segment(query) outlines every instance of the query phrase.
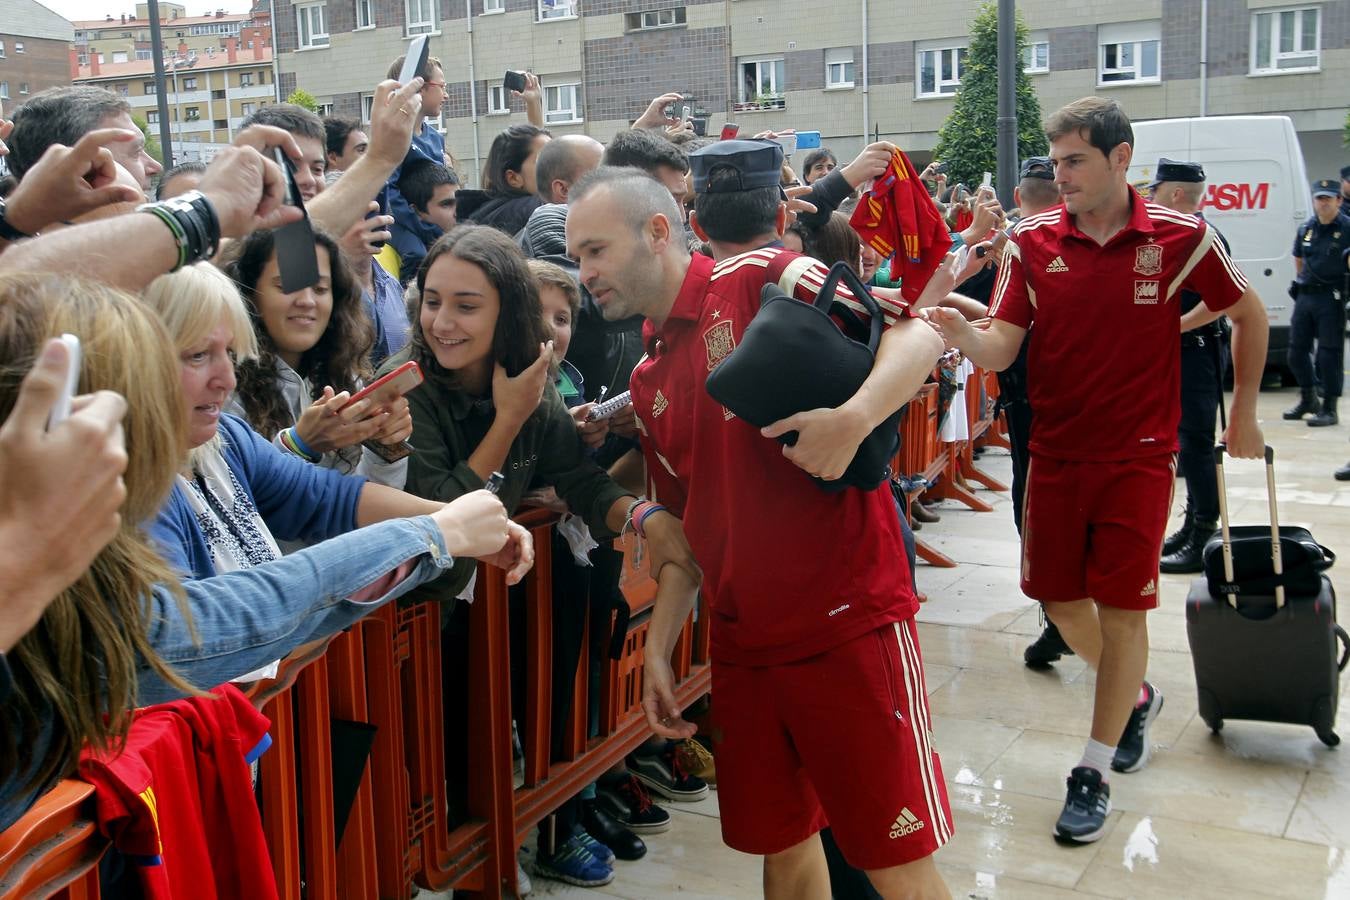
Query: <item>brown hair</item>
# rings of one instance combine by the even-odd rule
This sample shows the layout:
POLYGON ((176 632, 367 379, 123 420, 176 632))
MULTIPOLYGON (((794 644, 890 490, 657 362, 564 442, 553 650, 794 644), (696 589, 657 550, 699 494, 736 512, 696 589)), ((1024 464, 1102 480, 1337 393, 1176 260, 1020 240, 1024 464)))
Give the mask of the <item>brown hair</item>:
POLYGON ((1045 133, 1048 141, 1052 142, 1070 133, 1075 133, 1085 137, 1092 146, 1098 149, 1107 157, 1121 142, 1133 146, 1133 132, 1129 118, 1118 101, 1106 98, 1090 96, 1072 102, 1051 115, 1045 124, 1045 133))
POLYGON ((141 526, 160 510, 187 455, 187 433, 177 351, 157 316, 135 297, 99 283, 63 275, 26 273, 0 276, 0 421, 11 413, 22 381, 47 339, 67 331, 81 337, 82 353, 79 393, 105 389, 123 394, 129 407, 124 426, 128 465, 123 477, 127 493, 118 531, 81 577, 57 596, 34 628, 8 654, 16 689, 6 705, 19 727, 0 732, 0 772, 21 773, 28 788, 72 772, 85 743, 99 750, 115 747, 125 738, 137 700, 138 669, 147 668, 186 695, 198 693, 161 658, 149 638, 153 626, 151 594, 157 585, 170 587, 187 622, 191 622, 177 574, 155 549, 141 526), (52 742, 41 759, 34 758, 34 737, 48 718, 53 728, 52 742))
POLYGON ((555 288, 563 293, 567 301, 571 315, 574 320, 579 313, 581 300, 580 291, 577 281, 560 266, 543 260, 529 259, 527 264, 540 289, 547 287, 555 288))
MULTIPOLYGON (((415 77, 421 77, 426 81, 431 80, 431 71, 433 67, 441 68, 444 73, 444 67, 438 58, 429 56, 424 66, 416 73, 415 77)), ((406 54, 398 57, 391 65, 387 73, 387 79, 398 79, 400 75, 406 58, 406 54)))
POLYGON ((806 255, 813 257, 829 267, 842 260, 856 271, 859 270, 861 242, 858 234, 851 226, 848 218, 841 213, 835 211, 820 228, 808 232, 808 236, 804 247, 806 255))

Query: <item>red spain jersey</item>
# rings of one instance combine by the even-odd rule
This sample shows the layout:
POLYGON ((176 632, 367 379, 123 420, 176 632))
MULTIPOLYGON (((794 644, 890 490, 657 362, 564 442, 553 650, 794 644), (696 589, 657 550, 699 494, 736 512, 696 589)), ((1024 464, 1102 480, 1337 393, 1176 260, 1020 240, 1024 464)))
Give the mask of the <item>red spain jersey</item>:
POLYGON ((1062 206, 1023 220, 1014 229, 989 308, 993 317, 1030 330, 1027 376, 1029 399, 1036 418, 1029 446, 1033 453, 1068 461, 1112 461, 1175 452, 1180 409, 1179 292, 1183 287, 1197 292, 1209 308, 1218 312, 1238 302, 1248 284, 1210 227, 1200 219, 1140 200, 1131 190, 1131 219, 1104 247, 1082 233, 1062 206))
MULTIPOLYGON (((769 266, 782 253, 790 259, 779 283, 799 299, 811 302, 828 272, 821 263, 780 248, 766 248, 714 263, 695 254, 679 294, 662 328, 644 325, 646 353, 629 382, 647 467, 649 494, 682 519, 694 554, 703 569, 712 615, 712 655, 715 660, 749 666, 771 665, 809 658, 884 625, 910 618, 917 608, 890 487, 826 493, 782 454, 782 445, 728 411, 705 391, 707 374, 737 346, 748 324, 759 310, 762 286, 770 279, 769 266)), ((906 313, 903 307, 881 303, 889 322, 906 313)))

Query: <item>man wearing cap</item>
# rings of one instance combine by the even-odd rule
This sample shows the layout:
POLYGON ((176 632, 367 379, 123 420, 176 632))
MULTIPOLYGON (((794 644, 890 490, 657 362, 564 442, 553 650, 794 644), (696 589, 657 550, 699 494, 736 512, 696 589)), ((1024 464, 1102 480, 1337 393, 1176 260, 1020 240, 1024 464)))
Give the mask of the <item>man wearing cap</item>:
MULTIPOLYGON (((1220 319, 1181 333, 1181 413, 1178 438, 1179 442, 1178 467, 1186 482, 1187 496, 1183 526, 1164 540, 1160 569, 1167 574, 1201 572, 1203 547, 1217 526, 1219 513, 1217 480, 1213 460, 1216 415, 1222 392, 1224 330, 1220 319)), ((1149 191, 1150 201, 1183 214, 1203 219, 1198 207, 1204 195, 1205 174, 1201 164, 1160 158, 1149 191)), ((1199 293, 1184 287, 1179 293, 1183 316, 1203 301, 1199 293)), ((1209 225, 1226 250, 1231 248, 1213 224, 1209 225)))
POLYGON ((1337 404, 1343 388, 1344 313, 1341 292, 1344 281, 1343 255, 1350 246, 1350 216, 1341 211, 1338 184, 1334 179, 1320 179, 1312 183, 1314 215, 1299 227, 1293 247, 1296 278, 1291 288, 1295 303, 1291 320, 1288 364, 1300 387, 1301 398, 1298 404, 1283 413, 1283 419, 1296 421, 1311 413, 1307 423, 1311 428, 1338 425, 1337 404), (1320 386, 1321 402, 1317 399, 1320 386))
POLYGON ((1340 210, 1343 215, 1350 216, 1350 164, 1340 169, 1340 210))
MULTIPOLYGON (((602 168, 577 184, 569 198, 567 249, 580 262, 581 280, 609 319, 643 314, 646 355, 629 382, 647 468, 648 497, 682 518, 704 575, 703 590, 710 606, 714 728, 724 840, 735 849, 764 856, 764 892, 770 900, 830 896, 829 877, 818 834, 828 823, 845 855, 886 897, 949 898, 931 855, 952 836, 952 820, 933 740, 913 615, 918 609, 889 486, 826 493, 808 475, 839 479, 865 436, 919 389, 942 351, 934 332, 896 303, 882 303, 887 324, 872 373, 855 396, 838 408, 807 411, 760 430, 729 413, 703 389, 709 372, 735 349, 784 261, 784 282, 798 299, 812 300, 827 274, 821 264, 771 244, 782 234, 787 214, 780 187, 781 147, 757 142, 725 141, 692 155, 697 222, 715 240, 761 247, 719 262, 687 251, 678 206, 660 183, 630 170, 602 168), (790 448, 773 439, 791 429, 799 438, 790 448)), ((693 733, 675 702, 669 657, 691 606, 684 597, 659 595, 649 631, 644 676, 644 707, 655 732, 675 739, 693 733)), ((931 280, 949 291, 951 273, 945 267, 931 280)))

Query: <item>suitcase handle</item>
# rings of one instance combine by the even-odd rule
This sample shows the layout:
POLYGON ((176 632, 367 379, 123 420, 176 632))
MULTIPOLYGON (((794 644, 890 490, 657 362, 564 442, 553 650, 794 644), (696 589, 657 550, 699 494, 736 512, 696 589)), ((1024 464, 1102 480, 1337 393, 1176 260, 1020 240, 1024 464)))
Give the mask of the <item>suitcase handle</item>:
POLYGON ((1334 629, 1336 636, 1342 645, 1342 652, 1338 664, 1338 671, 1343 671, 1350 660, 1350 637, 1342 626, 1336 625, 1334 629))
MULTIPOLYGON (((1285 591, 1281 578, 1283 574, 1282 545, 1279 530, 1276 491, 1274 475, 1274 449, 1269 445, 1265 445, 1264 453, 1268 506, 1270 515, 1272 550, 1272 567, 1276 579, 1275 596, 1277 609, 1282 609, 1285 604, 1285 591)), ((1227 448, 1225 443, 1218 443, 1213 450, 1216 468, 1222 540, 1222 554, 1226 582, 1231 584, 1235 579, 1226 491, 1226 484, 1223 461, 1227 448)), ((1230 605, 1237 609, 1237 596, 1231 593, 1227 599, 1230 605)))

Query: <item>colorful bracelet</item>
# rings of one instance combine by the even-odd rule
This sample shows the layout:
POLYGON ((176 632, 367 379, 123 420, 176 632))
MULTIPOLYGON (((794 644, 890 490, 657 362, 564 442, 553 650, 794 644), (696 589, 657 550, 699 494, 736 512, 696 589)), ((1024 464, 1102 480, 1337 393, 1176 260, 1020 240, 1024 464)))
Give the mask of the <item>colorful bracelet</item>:
POLYGON ((322 457, 307 446, 300 437, 296 429, 292 427, 283 430, 280 434, 281 443, 287 450, 311 463, 317 463, 322 457))
POLYGON ((634 530, 640 538, 646 540, 645 527, 645 522, 653 513, 666 511, 666 507, 658 503, 648 501, 636 512, 633 520, 634 530))
POLYGON ((635 498, 627 509, 624 518, 624 523, 620 533, 621 535, 627 532, 633 525, 633 512, 645 501, 640 498, 635 498))

